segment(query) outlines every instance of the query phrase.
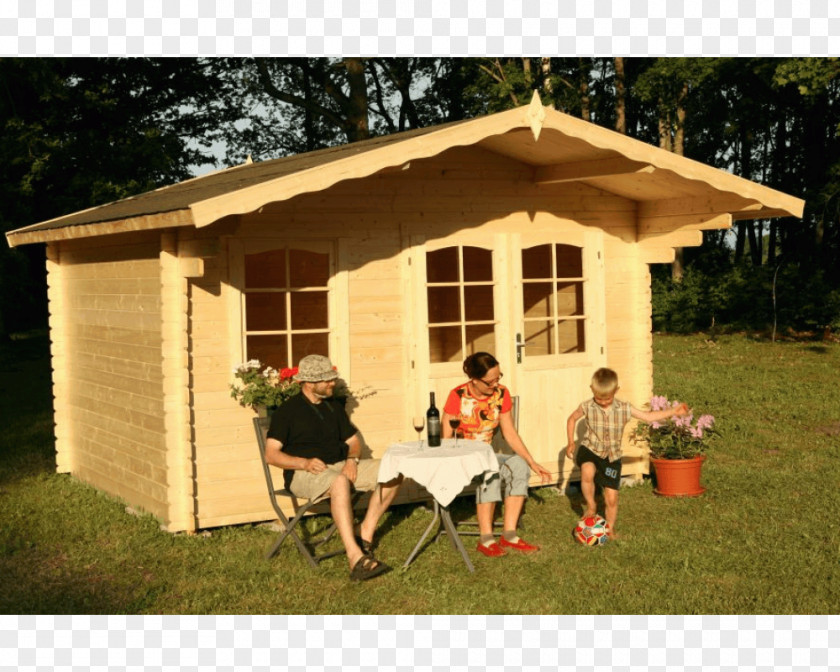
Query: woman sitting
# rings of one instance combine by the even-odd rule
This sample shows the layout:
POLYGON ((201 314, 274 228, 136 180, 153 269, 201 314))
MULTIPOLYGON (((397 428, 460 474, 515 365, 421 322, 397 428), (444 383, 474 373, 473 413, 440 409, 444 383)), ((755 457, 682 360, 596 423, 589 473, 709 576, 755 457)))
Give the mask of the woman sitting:
POLYGON ((444 438, 452 438, 454 431, 449 424, 450 417, 460 418, 459 433, 467 439, 490 442, 496 428, 500 427, 503 437, 516 455, 496 454, 500 466, 498 476, 494 476, 485 486, 476 488, 477 516, 480 538, 477 550, 488 557, 504 556, 506 547, 527 553, 539 550, 538 546, 532 545, 518 537, 516 528, 527 495, 530 469, 540 475, 544 483, 550 482, 551 474, 534 460, 518 434, 511 417, 512 399, 509 390, 500 384, 502 376, 499 363, 490 353, 478 352, 464 359, 463 369, 469 380, 451 391, 444 406, 442 429, 444 438), (506 494, 504 501, 504 531, 499 543, 494 540, 493 525, 495 503, 501 500, 502 485, 506 494))

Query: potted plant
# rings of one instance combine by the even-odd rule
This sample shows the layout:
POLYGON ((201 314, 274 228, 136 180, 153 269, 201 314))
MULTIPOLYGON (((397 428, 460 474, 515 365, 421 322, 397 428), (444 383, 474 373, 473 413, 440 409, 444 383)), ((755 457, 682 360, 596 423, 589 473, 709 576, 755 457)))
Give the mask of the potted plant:
POLYGON ((285 368, 278 370, 263 364, 258 359, 253 359, 238 365, 233 371, 236 381, 230 385, 231 397, 235 399, 243 406, 249 406, 262 416, 269 415, 286 400, 300 392, 300 384, 293 378, 298 373, 298 368, 285 368))
MULTIPOLYGON (((648 443, 650 452, 650 461, 654 468, 656 477, 655 493, 665 496, 699 496, 706 490, 700 484, 701 469, 710 443, 720 433, 714 428, 715 420, 712 415, 705 414, 695 418, 691 413, 683 416, 674 416, 664 421, 646 423, 640 421, 635 430, 635 439, 648 443)), ((678 406, 681 402, 669 401, 665 396, 653 396, 650 402, 651 410, 656 411, 678 406)))
MULTIPOLYGON (((231 397, 235 399, 243 406, 250 406, 262 417, 270 416, 280 405, 293 396, 300 393, 300 384, 293 378, 299 372, 297 367, 278 370, 262 363, 255 358, 235 367, 233 371, 236 381, 230 385, 231 397)), ((349 413, 357 405, 358 401, 374 395, 376 391, 366 385, 354 393, 342 379, 338 379, 333 396, 342 402, 349 413)))

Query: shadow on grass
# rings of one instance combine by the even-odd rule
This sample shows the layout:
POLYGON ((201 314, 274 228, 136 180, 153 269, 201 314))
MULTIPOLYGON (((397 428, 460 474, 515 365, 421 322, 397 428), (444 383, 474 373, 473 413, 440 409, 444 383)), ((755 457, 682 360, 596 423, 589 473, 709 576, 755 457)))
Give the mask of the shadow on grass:
POLYGON ((15 340, 0 344, 0 421, 4 430, 0 435, 0 484, 9 484, 21 478, 54 472, 56 467, 54 446, 51 375, 49 355, 49 340, 44 334, 36 337, 23 340, 15 340))
POLYGON ((134 576, 118 577, 95 565, 83 568, 71 563, 59 549, 53 549, 50 555, 36 548, 0 554, 0 571, 4 576, 4 588, 0 597, 0 614, 103 614, 140 613, 154 596, 144 588, 145 578, 134 576))

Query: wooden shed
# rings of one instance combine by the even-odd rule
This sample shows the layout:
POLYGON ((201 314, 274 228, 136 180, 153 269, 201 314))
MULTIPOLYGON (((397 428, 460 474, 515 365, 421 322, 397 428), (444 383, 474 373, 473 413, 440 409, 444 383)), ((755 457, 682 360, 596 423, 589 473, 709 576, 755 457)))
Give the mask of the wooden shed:
MULTIPOLYGON (((249 409, 238 406, 228 393, 235 365, 252 358, 287 367, 311 351, 328 355, 352 389, 374 390, 351 410, 370 454, 378 457, 391 442, 413 437, 412 416, 427 409, 430 390, 441 403, 449 389, 463 380, 461 360, 476 349, 493 352, 502 364, 504 382, 521 400, 520 431, 535 458, 560 479, 567 478, 572 465, 563 459, 566 417, 587 394, 592 371, 605 364, 619 371, 623 397, 640 406, 652 395, 650 264, 672 261, 675 247, 700 245, 703 230, 729 228, 733 220, 802 215, 804 201, 544 107, 536 96, 530 105, 480 118, 411 131, 291 157, 239 166, 8 233, 10 246, 46 242, 58 468, 157 516, 170 532, 273 519, 260 469, 249 409)), ((629 445, 624 473, 647 472, 646 455, 629 445)), ((418 485, 404 488, 403 500, 424 496, 418 485)))

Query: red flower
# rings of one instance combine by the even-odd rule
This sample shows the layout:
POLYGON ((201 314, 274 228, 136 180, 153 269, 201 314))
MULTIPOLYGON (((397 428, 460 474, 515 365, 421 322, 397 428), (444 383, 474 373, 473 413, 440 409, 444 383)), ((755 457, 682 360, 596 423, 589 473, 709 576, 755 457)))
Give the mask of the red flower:
POLYGON ((298 367, 294 367, 292 368, 283 368, 280 373, 280 379, 285 380, 289 379, 298 374, 298 367))

